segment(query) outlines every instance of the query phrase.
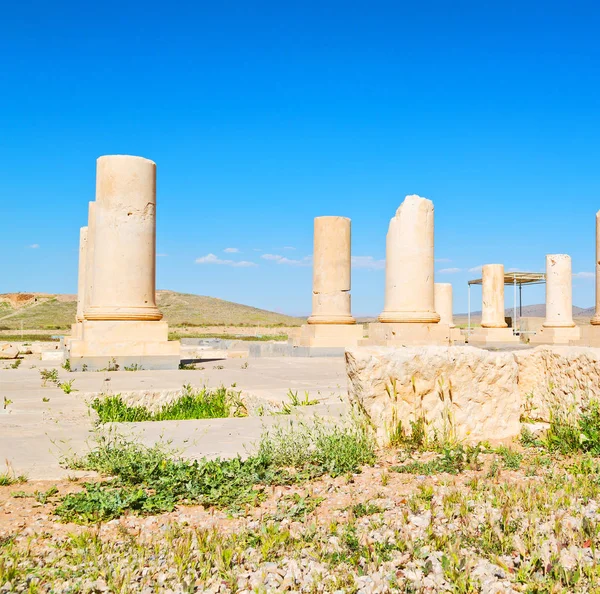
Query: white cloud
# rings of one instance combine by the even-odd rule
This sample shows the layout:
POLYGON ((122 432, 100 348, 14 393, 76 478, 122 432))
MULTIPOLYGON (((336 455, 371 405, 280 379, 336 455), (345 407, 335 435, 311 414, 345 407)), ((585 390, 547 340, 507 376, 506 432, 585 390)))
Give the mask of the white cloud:
POLYGON ((351 261, 353 267, 358 269, 362 269, 379 270, 385 268, 385 259, 377 260, 371 256, 352 256, 351 261))
POLYGON ((301 259, 290 259, 281 255, 277 254, 262 254, 261 258, 269 261, 273 261, 279 264, 289 265, 294 266, 309 266, 312 260, 312 256, 307 256, 301 259))
POLYGON ((482 265, 480 265, 468 269, 468 272, 475 273, 480 273, 482 270, 482 265))
POLYGON ((258 252, 262 252, 263 250, 259 248, 253 248, 253 251, 258 252))
POLYGON ((450 263, 452 260, 448 258, 437 258, 436 260, 435 258, 435 262, 440 263, 450 263))
POLYGON ((583 278, 588 279, 595 278, 595 273, 591 272, 586 272, 585 271, 581 272, 573 273, 572 277, 577 278, 583 278))
POLYGON ((226 253, 240 253, 240 250, 237 248, 229 247, 222 250, 226 253))
POLYGON ((31 249, 37 249, 41 246, 38 244, 34 244, 36 243, 29 245, 28 247, 31 249))
POLYGON ((457 273, 462 272, 462 268, 444 268, 437 271, 438 274, 453 274, 457 273))
POLYGON ((196 263, 201 264, 212 264, 228 266, 235 267, 253 267, 258 265, 254 262, 244 261, 237 261, 217 258, 219 257, 211 253, 207 255, 200 257, 196 259, 196 263))

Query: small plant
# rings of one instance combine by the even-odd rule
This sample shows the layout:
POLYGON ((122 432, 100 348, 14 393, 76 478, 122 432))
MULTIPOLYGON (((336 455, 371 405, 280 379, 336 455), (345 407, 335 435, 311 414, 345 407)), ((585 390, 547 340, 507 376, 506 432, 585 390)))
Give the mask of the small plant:
POLYGON ((212 367, 214 368, 212 369, 220 370, 224 369, 224 366, 222 365, 216 365, 212 367))
POLYGON ((373 515, 384 511, 382 507, 369 503, 359 503, 352 506, 351 510, 353 514, 356 518, 373 515))
POLYGON ((27 482, 27 476, 23 475, 16 475, 13 470, 9 462, 7 460, 7 471, 3 473, 0 473, 0 486, 10 486, 16 484, 21 484, 27 482))
POLYGON ((143 370, 143 367, 140 365, 136 363, 133 364, 128 366, 124 366, 124 370, 127 371, 134 372, 143 370))
POLYGON ((308 391, 305 391, 303 399, 299 399, 297 390, 294 392, 290 389, 288 393, 289 402, 282 405, 282 408, 279 414, 287 415, 291 414, 296 407, 307 406, 311 406, 319 404, 319 400, 311 400, 308 391))
POLYGON ((71 368, 70 359, 67 358, 62 365, 62 368, 67 371, 70 372, 71 372, 71 368))
POLYGON ((63 391, 66 394, 70 394, 71 392, 76 391, 73 387, 74 379, 71 379, 71 380, 60 383, 59 386, 63 391))
POLYGON ((13 403, 13 401, 5 396, 3 396, 3 409, 6 410, 7 410, 8 406, 13 403))
POLYGON ((39 491, 35 491, 34 496, 37 502, 41 504, 46 504, 50 498, 57 494, 58 494, 58 488, 55 486, 53 486, 44 492, 39 491))
POLYGON ((58 371, 57 369, 41 369, 40 372, 40 376, 42 380, 42 387, 46 386, 48 382, 58 385, 59 384, 58 371))
POLYGON ((479 456, 482 450, 480 445, 465 447, 461 444, 454 446, 445 446, 442 451, 441 455, 427 462, 421 462, 417 461, 399 466, 395 466, 390 469, 396 472, 424 475, 430 475, 440 473, 458 474, 467 469, 479 470, 480 467, 479 456))
POLYGON ((22 361, 21 359, 16 359, 9 367, 13 369, 17 369, 21 365, 22 361))
POLYGON ((51 400, 47 397, 43 397, 42 400, 42 401, 46 403, 50 401, 51 400))
POLYGON ((247 361, 241 365, 241 369, 245 370, 246 369, 248 368, 249 364, 247 361))
POLYGON ((520 468, 523 457, 523 455, 505 446, 500 446, 496 451, 501 457, 503 461, 504 468, 515 470, 517 470, 520 468))
POLYGON ((196 369, 194 364, 181 362, 179 364, 179 369, 182 370, 194 370, 196 369))

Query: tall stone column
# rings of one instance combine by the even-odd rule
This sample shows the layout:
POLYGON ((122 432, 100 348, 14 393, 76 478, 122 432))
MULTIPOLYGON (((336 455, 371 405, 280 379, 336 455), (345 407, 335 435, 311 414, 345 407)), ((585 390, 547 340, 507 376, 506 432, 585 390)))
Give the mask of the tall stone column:
POLYGON ((481 326, 484 328, 506 328, 507 324, 505 320, 504 289, 504 264, 489 264, 482 267, 482 317, 481 326))
POLYGON ((500 264, 490 264, 482 266, 482 315, 481 328, 475 328, 467 340, 471 344, 489 345, 520 342, 520 338, 513 333, 513 329, 509 328, 505 320, 504 291, 504 266, 500 264))
POLYGON ((93 291, 94 263, 95 245, 95 212, 96 202, 90 201, 88 207, 88 222, 86 258, 85 271, 85 280, 86 284, 84 294, 83 312, 85 317, 91 304, 91 298, 93 291))
POLYGON ((155 304, 156 163, 144 158, 121 155, 101 156, 97 162, 93 279, 93 284, 90 307, 85 313, 86 320, 160 320, 162 316, 155 304))
POLYGON ((78 288, 77 303, 76 322, 83 322, 84 318, 84 309, 86 286, 87 245, 88 237, 88 227, 82 227, 80 230, 79 253, 78 270, 78 288))
POLYGON ((570 328, 575 327, 572 315, 572 268, 570 256, 565 254, 546 255, 546 317, 543 326, 547 328, 570 328))
POLYGON ((434 287, 435 293, 435 307, 436 311, 440 316, 440 324, 445 324, 452 328, 456 327, 453 321, 453 292, 451 283, 435 283, 434 287))
POLYGON ((418 323, 437 323, 441 319, 435 309, 434 282, 434 207, 430 200, 414 195, 406 197, 391 220, 386 241, 386 278, 384 311, 379 316, 380 322, 389 323, 401 322, 418 323))
POLYGON ((349 218, 337 216, 323 216, 314 218, 313 286, 312 301, 312 314, 308 319, 308 324, 355 324, 355 320, 351 314, 351 299, 350 295, 351 281, 351 222, 349 218))
POLYGON ((595 314, 591 320, 591 324, 596 326, 600 324, 600 210, 596 214, 596 255, 595 278, 596 282, 595 305, 595 314))

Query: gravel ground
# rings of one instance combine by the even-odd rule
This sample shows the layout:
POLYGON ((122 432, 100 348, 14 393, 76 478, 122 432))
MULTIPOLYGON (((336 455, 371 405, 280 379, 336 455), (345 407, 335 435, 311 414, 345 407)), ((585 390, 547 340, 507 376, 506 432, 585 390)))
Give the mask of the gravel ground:
MULTIPOLYGON (((355 475, 323 479, 290 487, 268 487, 268 497, 258 507, 232 511, 180 506, 172 513, 145 517, 130 515, 100 525, 86 526, 60 523, 52 513, 59 497, 82 488, 76 480, 57 483, 27 483, 0 488, 0 592, 366 592, 600 592, 600 573, 597 550, 600 531, 600 464, 593 458, 553 458, 536 448, 523 451, 480 454, 479 463, 457 475, 442 473, 431 476, 398 472, 399 456, 398 452, 381 452, 377 464, 355 475)), ((418 462, 430 460, 435 454, 417 455, 418 462)))

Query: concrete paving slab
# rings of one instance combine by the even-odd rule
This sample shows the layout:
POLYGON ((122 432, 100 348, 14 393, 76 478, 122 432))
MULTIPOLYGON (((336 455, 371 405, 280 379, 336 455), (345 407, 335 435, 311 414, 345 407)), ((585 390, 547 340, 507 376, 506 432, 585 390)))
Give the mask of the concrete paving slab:
MULTIPOLYGON (((86 401, 92 393, 103 392, 117 393, 121 390, 149 390, 180 389, 185 383, 197 387, 233 387, 254 398, 280 402, 288 401, 288 390, 297 391, 301 398, 306 390, 311 399, 317 399, 323 404, 303 408, 300 414, 335 415, 346 409, 342 398, 346 391, 346 378, 343 360, 327 359, 270 358, 249 361, 247 365, 238 359, 218 361, 201 365, 205 369, 187 370, 92 372, 67 372, 52 362, 43 362, 26 359, 18 369, 0 369, 0 399, 5 398, 5 408, 0 408, 0 466, 5 460, 17 474, 25 473, 32 479, 58 479, 77 473, 60 467, 61 457, 85 453, 94 437, 94 425, 86 401), (72 386, 76 391, 66 394, 59 388, 50 384, 42 388, 40 369, 57 369, 61 382, 73 380, 72 386)), ((280 421, 282 417, 247 417, 247 418, 132 424, 119 424, 123 431, 130 431, 150 446, 158 438, 171 439, 176 447, 182 447, 186 456, 225 456, 242 454, 251 443, 258 440, 264 427, 280 421)))

